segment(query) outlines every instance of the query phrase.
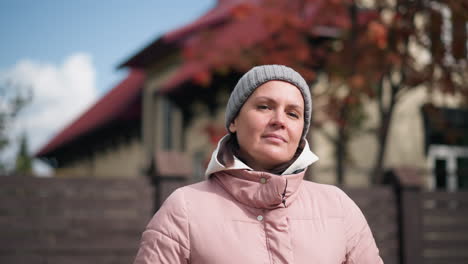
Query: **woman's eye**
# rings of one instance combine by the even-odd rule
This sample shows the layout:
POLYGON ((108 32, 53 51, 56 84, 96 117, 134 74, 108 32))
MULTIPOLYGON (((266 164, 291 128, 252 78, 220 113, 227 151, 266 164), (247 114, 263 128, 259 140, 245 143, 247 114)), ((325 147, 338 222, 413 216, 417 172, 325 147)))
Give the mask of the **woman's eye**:
POLYGON ((297 119, 298 117, 299 119, 299 115, 298 114, 294 112, 291 112, 287 114, 292 117, 297 119))
POLYGON ((264 110, 268 109, 270 108, 266 105, 259 105, 258 104, 257 109, 264 110))

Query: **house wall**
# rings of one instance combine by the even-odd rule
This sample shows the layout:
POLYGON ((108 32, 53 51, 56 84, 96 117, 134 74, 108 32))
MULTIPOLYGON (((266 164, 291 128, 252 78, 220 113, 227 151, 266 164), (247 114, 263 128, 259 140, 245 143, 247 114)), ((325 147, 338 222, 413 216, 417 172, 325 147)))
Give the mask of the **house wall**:
POLYGON ((193 161, 194 174, 195 180, 201 180, 204 178, 204 174, 212 153, 215 149, 217 145, 217 142, 213 142, 208 131, 209 127, 216 129, 219 135, 227 133, 224 127, 224 116, 225 108, 223 107, 217 109, 215 114, 210 114, 208 109, 199 103, 194 110, 196 114, 185 131, 185 150, 189 157, 192 157, 193 161))
MULTIPOLYGON (((428 167, 424 152, 424 130, 420 108, 428 99, 428 95, 422 87, 409 92, 399 103, 396 107, 388 141, 388 148, 385 163, 386 168, 405 166, 424 168, 428 167)), ((183 117, 179 110, 174 105, 170 114, 172 129, 172 150, 182 151, 192 157, 195 180, 201 180, 208 161, 216 145, 211 139, 207 130, 208 126, 215 127, 220 131, 224 131, 224 106, 217 109, 214 114, 210 114, 207 106, 200 103, 195 103, 192 110, 193 118, 184 131, 182 127, 183 117)), ((345 184, 349 186, 366 186, 370 184, 370 173, 377 154, 377 143, 374 133, 362 133, 352 138, 349 151, 350 157, 346 164, 346 173, 345 184)), ((334 150, 333 145, 317 128, 311 130, 309 139, 312 151, 320 157, 319 161, 310 168, 310 179, 322 183, 336 184, 334 150)), ((163 104, 169 102, 164 96, 152 96, 151 105, 146 106, 146 116, 151 124, 144 125, 150 128, 147 136, 147 147, 152 145, 153 150, 164 149, 165 121, 168 117, 164 116, 163 104)), ((375 104, 369 101, 366 105, 369 117, 365 125, 367 129, 375 129, 378 119, 375 104)), ((433 99, 436 103, 446 105, 456 105, 457 101, 440 95, 435 95, 433 99)), ((314 115, 321 114, 317 109, 324 103, 321 98, 317 96, 314 100, 314 115)), ((168 75, 160 74, 157 82, 154 78, 150 91, 154 94, 159 82, 168 75)), ((337 129, 330 123, 325 125, 323 129, 328 133, 333 135, 337 129)), ((317 92, 325 88, 325 82, 319 82, 315 88, 317 92)), ((217 99, 221 102, 227 102, 228 94, 224 93, 217 99)))
MULTIPOLYGON (((424 87, 418 87, 407 93, 396 106, 387 143, 387 151, 384 162, 385 168, 393 168, 406 166, 420 168, 428 170, 428 163, 424 151, 424 128, 421 110, 422 105, 430 101, 437 106, 457 107, 461 104, 460 95, 449 96, 438 93, 429 95, 424 87)), ((370 184, 370 174, 377 155, 377 141, 375 134, 367 132, 354 136, 351 140, 348 153, 350 155, 346 165, 345 174, 345 184, 349 186, 366 186, 370 184)), ((329 140, 318 129, 312 129, 310 137, 311 149, 321 158, 313 167, 312 179, 318 182, 336 184, 334 149, 329 140)), ((369 116, 365 125, 365 129, 375 129, 378 121, 377 110, 377 104, 367 101, 366 108, 369 116)), ((325 125, 323 129, 331 135, 335 135, 336 127, 330 123, 325 125)), ((314 100, 314 107, 323 103, 324 97, 314 100)), ((315 89, 323 89, 325 83, 320 81, 315 89)), ((314 111, 314 115, 321 114, 314 111)), ((431 175, 426 172, 425 177, 431 175)), ((430 183, 427 178, 426 184, 430 183)))
POLYGON ((55 175, 59 177, 87 176, 103 178, 111 177, 114 178, 128 178, 137 177, 142 174, 145 163, 145 157, 142 143, 139 139, 135 138, 126 143, 122 143, 111 149, 104 151, 99 151, 92 157, 82 160, 63 168, 60 168, 55 171, 55 175))
MULTIPOLYGON (((424 152, 424 130, 420 108, 426 100, 426 95, 420 88, 411 93, 397 105, 395 111, 390 129, 387 145, 387 152, 385 157, 384 166, 388 168, 406 166, 425 168, 427 167, 424 152)), ((365 186, 370 184, 370 174, 377 156, 377 139, 374 133, 370 132, 363 132, 351 138, 348 153, 348 160, 346 161, 345 178, 345 184, 351 186, 365 186)), ((320 182, 335 184, 336 180, 334 150, 333 144, 319 132, 313 129, 312 136, 312 145, 314 150, 320 158, 314 168, 313 179, 320 182)), ((368 102, 366 106, 367 112, 369 116, 364 129, 375 130, 378 120, 377 111, 377 107, 373 102, 368 102)), ((325 128, 329 134, 335 135, 336 127, 329 123, 325 128)))
MULTIPOLYGON (((143 126, 143 140, 147 157, 154 157, 156 151, 175 151, 182 152, 192 159, 193 177, 193 181, 202 180, 207 163, 215 146, 210 140, 207 128, 209 125, 224 128, 223 122, 224 118, 224 109, 218 109, 215 115, 210 114, 207 106, 200 103, 194 103, 191 110, 193 117, 184 129, 184 117, 178 106, 170 101, 166 96, 157 93, 163 83, 168 80, 177 68, 177 59, 167 61, 168 65, 157 65, 149 70, 148 80, 145 85, 143 112, 144 119, 143 126)), ((227 94, 222 94, 217 100, 221 100, 223 106, 227 100, 227 94)))
MULTIPOLYGON (((173 72, 174 67, 169 67, 164 71, 153 74, 146 85, 144 113, 145 119, 145 149, 150 153, 158 150, 164 150, 165 143, 166 123, 169 117, 171 124, 172 137, 171 149, 184 152, 193 159, 194 180, 203 180, 203 174, 212 152, 216 146, 207 130, 207 126, 216 127, 220 132, 224 131, 224 107, 220 107, 212 115, 205 104, 195 103, 192 108, 193 118, 184 130, 182 113, 174 106, 168 118, 163 105, 168 103, 168 99, 155 93, 162 82, 166 80, 173 72)), ((407 93, 397 105, 394 114, 387 145, 387 151, 384 164, 386 168, 407 166, 428 169, 428 164, 424 151, 424 130, 421 112, 421 106, 429 100, 438 106, 455 107, 460 103, 456 96, 447 96, 436 93, 429 95, 423 87, 418 87, 407 93)), ((377 140, 374 133, 369 132, 363 132, 352 138, 349 148, 349 158, 346 162, 345 171, 345 184, 349 186, 366 186, 370 184, 370 174, 377 155, 377 140)), ((336 184, 335 162, 334 147, 319 129, 312 128, 309 139, 312 151, 319 156, 320 160, 309 169, 311 180, 323 183, 336 184)), ((371 101, 367 101, 365 107, 368 113, 368 119, 365 124, 367 131, 375 130, 378 123, 377 105, 371 101)), ((323 114, 319 109, 325 102, 325 97, 314 97, 314 118, 323 114)), ((323 128, 325 132, 332 135, 336 134, 336 127, 330 123, 326 123, 323 128)), ((229 96, 227 92, 221 94, 219 99, 220 105, 225 106, 229 96)), ((326 88, 326 81, 320 81, 314 88, 314 93, 326 88)))
MULTIPOLYGON (((387 168, 405 166, 428 168, 424 152, 424 130, 420 108, 426 101, 427 96, 421 88, 412 92, 397 106, 389 137, 387 154, 385 164, 387 168)), ((185 131, 186 151, 194 161, 195 174, 202 178, 205 167, 216 145, 211 142, 205 128, 210 124, 224 130, 224 108, 217 109, 215 116, 211 115, 203 105, 195 106, 195 117, 185 131)), ((377 153, 377 142, 375 136, 369 133, 353 137, 350 143, 350 160, 346 165, 346 174, 345 183, 349 186, 366 186, 370 184, 369 176, 377 153)), ((311 167, 311 180, 323 183, 336 184, 334 149, 329 140, 317 129, 312 128, 310 135, 310 144, 312 151, 319 156, 320 160, 311 167)), ((368 102, 367 107, 370 117, 365 127, 369 128, 376 127, 377 119, 374 103, 368 102)), ((327 124, 324 129, 331 134, 335 134, 336 128, 331 124, 327 124)), ((321 103, 314 101, 314 105, 321 103)))
POLYGON ((175 71, 178 64, 177 60, 171 57, 166 63, 162 63, 155 66, 148 70, 148 78, 144 85, 142 114, 143 118, 143 139, 147 161, 150 162, 150 157, 154 157, 155 150, 165 149, 165 146, 169 145, 176 149, 182 149, 182 115, 176 106, 172 105, 168 99, 157 94, 158 90, 164 82, 168 80, 175 71), (172 131, 171 142, 166 142, 167 136, 164 132, 172 131), (169 106, 171 110, 170 117, 166 116, 166 112, 165 109, 169 106), (171 120, 171 126, 168 130, 167 123, 168 118, 171 120))
POLYGON ((80 177, 84 175, 91 175, 95 176, 92 174, 93 170, 93 163, 91 159, 87 158, 83 158, 83 159, 79 161, 69 165, 55 169, 54 172, 54 176, 61 177, 80 177))
MULTIPOLYGON (((437 106, 454 107, 459 106, 460 102, 457 96, 448 96, 435 93, 429 95, 424 87, 418 87, 408 92, 396 106, 388 139, 384 167, 389 168, 407 166, 428 169, 428 164, 424 151, 424 129, 421 111, 421 106, 425 103, 430 101, 437 106)), ((210 114, 206 105, 195 103, 193 107, 193 118, 186 128, 182 127, 184 117, 177 107, 173 107, 170 114, 172 137, 171 149, 186 152, 193 160, 195 179, 202 179, 204 170, 215 146, 206 130, 208 125, 222 130, 224 126, 224 106, 217 109, 214 114, 210 114)), ((145 86, 143 134, 147 156, 151 158, 157 149, 164 149, 167 117, 164 111, 164 104, 168 104, 168 99, 156 93, 162 83, 168 79, 175 70, 179 60, 172 58, 166 62, 158 64, 149 71, 149 77, 145 86)), ((370 184, 370 174, 377 155, 377 140, 375 134, 369 131, 375 131, 378 123, 377 105, 371 101, 367 101, 365 106, 368 114, 368 119, 365 124, 365 131, 352 137, 349 147, 349 158, 346 162, 345 171, 345 184, 349 186, 366 186, 370 184)), ((309 179, 323 183, 336 184, 335 162, 334 147, 320 129, 312 128, 309 137, 309 141, 312 151, 319 156, 320 160, 309 169, 309 179)), ((320 106, 325 104, 326 97, 313 97, 314 104, 314 118, 320 117, 320 106)), ((327 133, 332 135, 336 134, 336 127, 330 123, 326 123, 322 129, 327 133)), ((317 93, 327 88, 326 81, 322 80, 317 83, 312 92, 317 93)), ((220 98, 217 98, 222 106, 226 105, 229 93, 221 93, 220 98)))

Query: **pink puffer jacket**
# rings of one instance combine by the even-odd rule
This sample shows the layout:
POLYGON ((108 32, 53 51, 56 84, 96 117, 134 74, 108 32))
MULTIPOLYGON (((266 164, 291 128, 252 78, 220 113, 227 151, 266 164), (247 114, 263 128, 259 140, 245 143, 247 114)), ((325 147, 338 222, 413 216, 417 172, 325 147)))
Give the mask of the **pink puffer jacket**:
POLYGON ((303 181, 304 169, 299 173, 280 176, 268 173, 241 169, 215 171, 208 180, 176 190, 166 201, 150 222, 143 234, 141 244, 135 262, 137 264, 176 263, 207 264, 250 264, 267 263, 284 264, 288 263, 303 264, 307 263, 328 264, 352 263, 361 264, 383 264, 370 229, 361 211, 349 197, 337 187, 303 181))

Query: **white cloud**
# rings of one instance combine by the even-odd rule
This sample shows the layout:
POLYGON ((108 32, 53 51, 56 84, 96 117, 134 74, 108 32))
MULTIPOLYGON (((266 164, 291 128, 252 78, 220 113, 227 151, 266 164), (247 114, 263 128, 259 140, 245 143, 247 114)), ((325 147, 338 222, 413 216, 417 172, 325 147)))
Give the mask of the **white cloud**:
MULTIPOLYGON (((11 136, 14 142, 23 131, 27 134, 31 153, 35 153, 55 135, 68 125, 92 104, 96 100, 98 92, 95 86, 95 70, 93 65, 91 56, 85 53, 76 53, 66 58, 61 65, 57 65, 29 60, 21 60, 10 69, 0 72, 0 78, 6 78, 31 89, 33 98, 31 103, 23 110, 15 121, 11 136)), ((16 145, 12 144, 6 155, 12 156, 16 149, 16 145)), ((47 170, 41 166, 36 166, 39 172, 46 173, 47 170)))

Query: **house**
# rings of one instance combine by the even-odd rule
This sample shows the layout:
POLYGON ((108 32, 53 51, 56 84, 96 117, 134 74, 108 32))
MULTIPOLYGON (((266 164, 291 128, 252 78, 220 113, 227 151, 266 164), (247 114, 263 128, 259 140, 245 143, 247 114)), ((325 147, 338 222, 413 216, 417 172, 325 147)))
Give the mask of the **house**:
POLYGON ((118 177, 133 175, 140 169, 144 155, 141 140, 141 123, 142 87, 146 76, 142 71, 132 70, 127 77, 83 114, 62 130, 34 155, 54 167, 56 176, 85 176, 118 177))
MULTIPOLYGON (((123 63, 118 67, 130 69, 129 76, 79 118, 50 141, 36 156, 55 166, 57 176, 84 175, 100 177, 136 177, 143 175, 190 176, 192 181, 203 180, 203 172, 211 153, 220 137, 226 133, 224 126, 224 109, 229 95, 242 73, 232 70, 216 74, 208 85, 204 85, 206 65, 185 63, 181 53, 182 48, 205 29, 225 26, 236 9, 246 1, 222 1, 193 23, 163 35, 123 63)), ((430 188, 436 188, 435 179, 444 178, 433 171, 444 170, 440 164, 438 151, 425 151, 438 142, 430 140, 432 134, 420 111, 427 101, 427 95, 423 88, 414 89, 397 107, 388 141, 389 148, 386 158, 387 168, 408 166, 427 169, 427 176, 424 182, 430 188)), ((345 184, 359 186, 368 185, 370 181, 368 176, 376 153, 376 139, 370 135, 362 134, 353 139, 350 148, 352 162, 348 163, 345 184)), ((310 170, 308 177, 318 182, 335 183, 335 162, 333 148, 323 135, 312 131, 309 137, 313 151, 322 159, 310 170)), ((438 107, 458 108, 460 104, 455 98, 446 98, 435 102, 438 107)), ((450 149, 456 152, 459 158, 466 158, 464 146, 450 149)), ((248 41, 255 42, 255 38, 266 37, 262 32, 255 32, 248 41)), ((235 35, 227 36, 222 43, 231 43, 236 41, 235 35)), ((450 164, 449 182, 453 182, 456 177, 450 164)), ((324 82, 317 82, 315 90, 326 89, 324 82)), ((369 127, 375 126, 377 116, 370 116, 369 127)), ((449 183, 450 188, 457 188, 458 183, 449 183)), ((377 107, 370 102, 367 108, 371 109, 377 107)), ((461 119, 467 119, 465 114, 461 114, 461 119)), ((319 104, 321 99, 317 99, 314 104, 319 104)), ((464 178, 455 182, 466 182, 464 178)), ((329 127, 332 134, 335 128, 329 127)))
POLYGON ((226 98, 228 90, 223 94, 215 89, 209 90, 194 86, 187 90, 187 80, 197 73, 197 68, 181 68, 180 47, 189 38, 205 27, 216 25, 229 18, 231 10, 241 1, 221 1, 218 5, 191 24, 162 36, 118 67, 130 69, 129 75, 93 106, 58 134, 34 155, 55 168, 55 175, 66 177, 74 176, 119 177, 135 177, 155 170, 155 166, 165 174, 187 174, 193 170, 200 180, 207 158, 220 134, 225 130, 213 124, 211 114, 216 108, 214 104, 219 98, 226 98), (169 159, 179 161, 179 164, 163 162, 169 159), (190 153, 190 157, 194 156, 194 161, 188 159, 186 153, 190 153), (197 97, 201 100, 193 103, 193 98, 197 97), (194 137, 197 140, 187 140, 194 137))

